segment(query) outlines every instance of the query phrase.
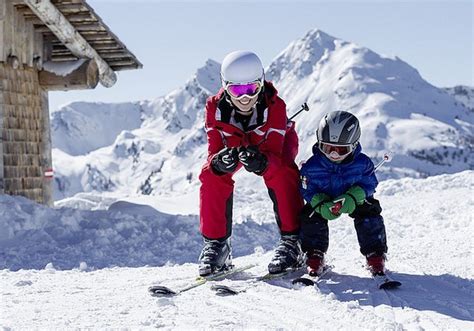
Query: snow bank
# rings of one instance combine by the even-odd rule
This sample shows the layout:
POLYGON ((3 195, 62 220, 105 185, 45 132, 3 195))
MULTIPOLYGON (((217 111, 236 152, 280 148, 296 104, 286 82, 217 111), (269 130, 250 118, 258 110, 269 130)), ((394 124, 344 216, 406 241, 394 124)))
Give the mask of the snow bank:
MULTIPOLYGON (((0 195, 0 269, 7 268, 12 270, 25 269, 41 269, 50 263, 56 268, 61 269, 78 268, 83 261, 92 269, 117 266, 127 266, 131 267, 148 265, 153 266, 163 265, 169 262, 175 263, 196 262, 203 241, 198 231, 199 219, 196 215, 173 215, 162 213, 149 206, 123 202, 118 202, 111 205, 108 210, 90 211, 78 210, 67 208, 53 209, 37 204, 24 198, 0 195)), ((253 252, 256 240, 269 250, 276 239, 276 225, 259 225, 253 222, 246 222, 235 227, 234 232, 240 239, 233 244, 236 256, 253 252)))
MULTIPOLYGON (((383 206, 389 249, 388 267, 403 285, 399 289, 387 292, 377 289, 363 266, 364 257, 359 253, 353 222, 346 216, 330 222, 330 245, 326 260, 335 267, 333 271, 314 288, 293 288, 288 279, 255 283, 255 277, 264 273, 272 252, 263 252, 275 244, 277 236, 273 222, 269 223, 266 210, 271 208, 263 191, 259 196, 244 194, 235 209, 239 210, 243 224, 236 224, 233 238, 237 265, 256 263, 256 267, 222 282, 228 285, 247 289, 244 293, 231 297, 218 297, 205 285, 173 298, 153 298, 147 292, 148 285, 158 284, 179 288, 195 278, 197 271, 196 263, 175 264, 189 261, 194 262, 201 247, 197 216, 179 216, 162 213, 151 207, 128 202, 115 202, 105 211, 87 212, 63 208, 55 210, 43 207, 21 198, 0 196, 0 260, 3 268, 42 268, 42 270, 0 270, 0 329, 103 329, 226 330, 307 330, 311 329, 376 330, 472 330, 474 326, 474 293, 472 199, 474 170, 460 173, 420 179, 389 180, 381 183, 376 194, 383 206), (161 267, 101 268, 105 266, 137 266, 149 264, 161 267), (265 247, 251 254, 260 243, 265 247)), ((250 193, 255 189, 244 186, 241 193, 250 193)))

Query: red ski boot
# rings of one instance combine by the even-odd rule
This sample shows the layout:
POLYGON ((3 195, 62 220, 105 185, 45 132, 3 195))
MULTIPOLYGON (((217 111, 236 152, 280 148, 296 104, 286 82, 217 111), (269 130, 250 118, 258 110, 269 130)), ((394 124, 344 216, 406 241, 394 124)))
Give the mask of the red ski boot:
POLYGON ((372 252, 374 253, 371 253, 366 256, 367 260, 367 266, 372 275, 384 275, 385 273, 385 254, 381 254, 376 252, 372 252))
POLYGON ((324 253, 318 250, 314 249, 311 249, 306 252, 306 259, 307 271, 310 276, 318 276, 323 272, 324 266, 324 253))

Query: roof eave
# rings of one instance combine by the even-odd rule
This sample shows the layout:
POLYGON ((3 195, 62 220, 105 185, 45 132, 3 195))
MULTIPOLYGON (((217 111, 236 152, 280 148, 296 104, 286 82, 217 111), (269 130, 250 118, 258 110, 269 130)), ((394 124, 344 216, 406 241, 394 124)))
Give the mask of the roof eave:
POLYGON ((69 50, 76 56, 80 58, 84 57, 94 59, 97 63, 99 71, 99 78, 102 85, 106 87, 111 87, 116 83, 117 77, 113 69, 108 64, 86 40, 82 36, 59 10, 55 6, 50 0, 23 0, 28 6, 44 23, 69 50))

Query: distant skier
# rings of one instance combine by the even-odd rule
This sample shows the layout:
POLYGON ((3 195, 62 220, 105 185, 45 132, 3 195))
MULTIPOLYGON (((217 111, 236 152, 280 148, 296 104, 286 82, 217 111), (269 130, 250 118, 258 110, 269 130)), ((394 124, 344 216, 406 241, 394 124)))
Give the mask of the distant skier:
POLYGON ((369 269, 375 275, 384 273, 385 254, 387 249, 385 228, 379 201, 373 198, 373 194, 378 183, 374 170, 374 165, 370 158, 361 152, 361 146, 359 142, 361 132, 358 119, 349 112, 341 111, 335 111, 327 114, 323 117, 316 132, 317 141, 313 148, 313 155, 301 168, 302 193, 307 202, 301 214, 301 234, 302 248, 306 255, 307 270, 310 275, 317 275, 322 272, 324 264, 324 255, 328 249, 329 237, 328 221, 334 220, 342 214, 348 214, 353 218, 361 253, 366 257, 369 269))
POLYGON ((216 95, 209 98, 206 105, 206 127, 208 142, 208 159, 199 177, 202 184, 200 190, 200 230, 204 239, 204 246, 199 258, 200 263, 199 270, 200 275, 206 275, 226 268, 231 262, 231 251, 230 238, 232 230, 232 212, 234 183, 232 175, 243 166, 246 170, 263 178, 274 206, 275 216, 281 235, 280 242, 268 267, 270 273, 278 273, 299 263, 302 255, 298 237, 300 227, 298 215, 304 203, 299 190, 299 171, 294 161, 298 148, 298 139, 294 127, 294 122, 288 122, 285 102, 277 96, 277 91, 270 82, 264 81, 264 70, 261 62, 256 54, 246 51, 236 51, 229 54, 224 58, 221 69, 222 88, 216 95))

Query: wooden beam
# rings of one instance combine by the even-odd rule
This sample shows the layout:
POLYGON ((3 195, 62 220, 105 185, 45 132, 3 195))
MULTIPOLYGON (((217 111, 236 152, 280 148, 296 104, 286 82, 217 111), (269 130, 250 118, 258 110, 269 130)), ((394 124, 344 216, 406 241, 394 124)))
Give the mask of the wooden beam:
POLYGON ((51 60, 54 60, 54 62, 61 62, 68 61, 79 60, 77 59, 79 58, 72 54, 64 55, 54 55, 54 57, 52 53, 51 58, 51 60))
POLYGON ((32 10, 48 27, 71 51, 74 55, 80 58, 88 58, 93 59, 97 62, 99 73, 100 83, 106 87, 110 87, 114 85, 117 79, 115 72, 110 67, 107 63, 84 38, 78 31, 64 16, 55 6, 50 0, 23 0, 32 10))
MULTIPOLYGON (((95 18, 91 17, 92 16, 88 13, 83 13, 79 14, 75 14, 65 15, 69 22, 73 23, 86 23, 88 24, 98 22, 95 18)), ((39 26, 44 25, 44 22, 39 18, 35 15, 31 16, 25 16, 24 14, 25 19, 35 25, 39 26)))
POLYGON ((138 64, 134 63, 133 65, 121 66, 112 66, 115 71, 119 71, 130 70, 140 69, 141 68, 138 64))
MULTIPOLYGON (((121 46, 120 46, 115 43, 91 43, 91 45, 96 51, 113 50, 118 51, 116 50, 121 50, 121 46)), ((65 46, 61 45, 53 44, 53 52, 57 53, 62 52, 71 52, 65 46)))
POLYGON ((136 62, 135 62, 131 59, 129 60, 116 60, 110 61, 111 68, 112 67, 132 66, 135 65, 136 68, 137 66, 136 62))
POLYGON ((53 62, 47 62, 43 64, 43 70, 39 72, 39 82, 42 88, 47 91, 62 91, 84 89, 92 89, 96 87, 99 80, 98 67, 95 61, 91 59, 81 59, 75 61, 53 62))
MULTIPOLYGON (((70 23, 72 28, 77 32, 93 32, 95 33, 105 31, 105 29, 99 25, 97 24, 92 24, 88 21, 87 24, 77 24, 74 26, 70 23)), ((47 25, 36 24, 34 29, 38 32, 44 32, 42 33, 51 32, 51 31, 61 40, 57 34, 53 31, 50 26, 46 24, 47 25)), ((80 38, 84 39, 82 36, 80 38)))

